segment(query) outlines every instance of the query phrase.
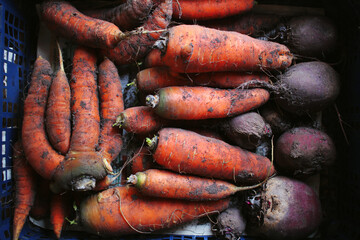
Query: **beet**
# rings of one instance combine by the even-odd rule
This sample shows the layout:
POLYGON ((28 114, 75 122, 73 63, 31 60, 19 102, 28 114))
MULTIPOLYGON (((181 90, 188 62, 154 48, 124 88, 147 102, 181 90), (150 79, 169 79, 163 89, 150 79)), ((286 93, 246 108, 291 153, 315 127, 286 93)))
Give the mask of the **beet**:
POLYGON ((236 207, 231 207, 220 213, 212 229, 216 236, 224 240, 238 240, 244 233, 244 231, 246 227, 246 220, 241 211, 240 208, 236 207))
POLYGON ((320 201, 315 191, 308 185, 301 181, 282 176, 276 176, 268 180, 261 189, 258 195, 250 196, 246 202, 248 225, 247 232, 251 235, 258 235, 267 239, 285 239, 289 240, 304 239, 311 234, 316 231, 321 222, 322 217, 322 213, 320 201))
POLYGON ((336 149, 332 140, 325 132, 315 129, 307 127, 298 127, 289 130, 282 134, 278 139, 275 145, 274 154, 274 160, 278 171, 287 175, 298 177, 302 177, 314 174, 320 171, 323 167, 331 164, 335 161, 336 155, 336 149))
POLYGON ((290 118, 285 114, 279 111, 278 110, 274 104, 270 104, 268 103, 264 105, 258 110, 260 111, 260 115, 264 118, 265 122, 269 124, 271 128, 272 132, 275 136, 278 136, 284 132, 292 128, 293 124, 290 118))
POLYGON ((232 142, 242 148, 249 150, 253 150, 257 147, 267 138, 271 137, 272 133, 270 125, 265 122, 261 115, 255 112, 249 112, 237 116, 223 122, 220 129, 223 129, 224 133, 230 140, 232 142))
POLYGON ((318 61, 313 61, 296 64, 290 67, 285 71, 285 73, 278 76, 279 80, 276 84, 279 87, 275 100, 278 105, 283 109, 293 114, 302 115, 316 112, 324 109, 334 103, 335 100, 339 94, 340 88, 340 84, 339 75, 331 66, 326 63, 318 61))

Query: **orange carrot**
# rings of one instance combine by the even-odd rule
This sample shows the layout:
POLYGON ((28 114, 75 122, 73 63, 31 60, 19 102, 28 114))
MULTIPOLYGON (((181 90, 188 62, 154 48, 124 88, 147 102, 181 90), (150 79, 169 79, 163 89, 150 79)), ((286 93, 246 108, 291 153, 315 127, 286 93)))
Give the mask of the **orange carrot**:
POLYGON ((116 184, 116 181, 120 175, 120 172, 114 175, 110 174, 106 176, 102 179, 101 179, 96 182, 96 186, 91 190, 96 191, 102 191, 111 187, 115 184, 116 184))
POLYGON ((142 194, 148 196, 166 198, 190 200, 197 200, 201 201, 208 200, 217 200, 228 197, 239 191, 243 191, 253 189, 260 186, 262 184, 258 184, 251 186, 239 187, 227 181, 212 179, 189 175, 185 175, 165 170, 153 169, 149 169, 145 171, 130 175, 128 178, 128 182, 138 188, 142 194))
POLYGON ((168 228, 191 221, 197 218, 217 213, 229 207, 230 199, 226 198, 218 201, 205 202, 197 201, 190 201, 171 199, 166 199, 146 197, 139 193, 137 189, 133 187, 120 186, 122 187, 112 188, 91 196, 82 202, 80 208, 80 213, 81 221, 87 230, 98 234, 102 236, 116 236, 128 234, 145 233, 149 233, 158 230, 168 228))
POLYGON ((123 141, 122 140, 122 136, 119 128, 114 127, 113 124, 116 120, 117 116, 124 110, 124 104, 123 99, 122 88, 119 75, 116 67, 109 59, 105 59, 99 66, 99 82, 98 80, 99 87, 101 118, 102 123, 100 135, 99 146, 98 148, 104 162, 106 162, 110 165, 113 160, 118 156, 122 148, 123 141))
POLYGON ((52 81, 50 88, 49 95, 47 103, 46 115, 46 119, 45 124, 50 143, 51 143, 55 150, 59 151, 60 153, 64 155, 68 152, 70 144, 71 127, 70 94, 70 88, 68 80, 66 74, 64 70, 62 56, 59 44, 58 44, 59 58, 60 66, 56 73, 56 74, 52 81))
POLYGON ((13 240, 17 240, 18 239, 25 222, 33 205, 35 197, 36 181, 37 176, 35 172, 27 162, 25 158, 21 141, 17 141, 13 148, 13 170, 15 182, 15 199, 13 221, 13 240))
POLYGON ((48 94, 51 83, 52 70, 48 61, 40 57, 38 57, 35 62, 30 85, 27 96, 24 103, 24 113, 22 131, 22 143, 25 155, 28 161, 35 171, 44 178, 50 180, 52 177, 56 169, 64 159, 64 156, 60 155, 53 149, 48 140, 46 134, 44 121, 48 94))
POLYGON ((69 216, 70 215, 71 207, 71 203, 69 194, 53 194, 51 200, 51 209, 50 220, 52 224, 53 228, 53 230, 58 240, 59 238, 60 240, 62 230, 64 226, 65 222, 65 218, 69 216))
POLYGON ((100 133, 100 122, 99 103, 96 78, 96 65, 97 59, 94 51, 84 47, 78 46, 75 50, 73 58, 73 66, 70 84, 71 90, 71 109, 73 120, 73 129, 70 141, 70 150, 66 156, 66 160, 58 167, 54 177, 54 181, 51 187, 54 192, 58 193, 62 190, 91 190, 95 185, 97 180, 106 176, 106 170, 112 168, 106 161, 102 161, 100 153, 95 151, 98 144, 100 133))
POLYGON ((163 0, 153 11, 141 27, 131 34, 125 39, 119 42, 115 48, 108 48, 103 50, 102 53, 110 59, 117 65, 127 64, 135 62, 145 57, 145 56, 153 45, 160 37, 164 31, 168 26, 170 22, 172 13, 172 0, 163 0))
POLYGON ((149 92, 154 92, 161 88, 172 86, 190 86, 194 85, 214 87, 223 88, 235 88, 246 82, 254 80, 270 82, 270 78, 266 74, 262 73, 255 73, 233 72, 217 72, 193 74, 181 74, 172 72, 166 67, 153 67, 151 68, 147 68, 142 70, 137 73, 135 81, 137 87, 140 91, 149 92))
POLYGON ((84 15, 68 2, 59 0, 60 1, 45 1, 41 4, 40 13, 41 18, 50 30, 62 37, 69 39, 79 44, 97 48, 113 48, 121 39, 124 35, 117 26, 112 23, 84 15))
POLYGON ((218 0, 214 1, 204 0, 173 0, 173 7, 174 11, 173 16, 174 18, 178 18, 186 20, 201 20, 218 18, 222 18, 224 17, 242 13, 249 10, 253 8, 254 0, 218 0))
POLYGON ((235 146, 230 145, 223 141, 214 138, 206 137, 191 131, 175 128, 162 128, 152 140, 148 139, 147 143, 152 150, 154 161, 165 168, 173 171, 200 176, 234 181, 240 184, 252 184, 261 182, 269 176, 273 175, 274 169, 269 159, 251 152, 247 151, 235 146))
POLYGON ((190 120, 216 118, 223 118, 241 114, 259 107, 268 101, 270 96, 269 92, 261 88, 249 89, 220 89, 205 87, 189 87, 185 86, 179 87, 175 86, 160 89, 156 95, 148 95, 146 99, 148 105, 154 108, 157 114, 164 118, 173 119, 181 119, 190 120))
POLYGON ((157 45, 165 47, 159 47, 163 54, 159 55, 158 51, 154 51, 155 57, 152 56, 152 50, 149 54, 146 61, 149 66, 153 65, 149 59, 155 60, 154 64, 158 65, 162 63, 170 68, 173 72, 197 73, 202 72, 239 71, 258 71, 266 69, 270 70, 275 69, 285 69, 291 65, 293 56, 287 47, 277 43, 256 39, 240 33, 228 31, 222 31, 195 25, 179 25, 174 27, 169 28, 167 38, 162 45, 157 45))
POLYGON ((151 153, 147 147, 138 147, 134 152, 134 154, 132 158, 131 159, 131 171, 130 169, 131 174, 134 174, 138 172, 141 172, 154 167, 155 164, 154 164, 151 153))
POLYGON ((150 15, 150 12, 154 4, 152 0, 127 0, 126 2, 115 7, 102 9, 96 9, 84 12, 86 15, 113 23, 117 26, 122 30, 131 30, 135 27, 139 25, 141 21, 145 20, 148 15, 150 15))

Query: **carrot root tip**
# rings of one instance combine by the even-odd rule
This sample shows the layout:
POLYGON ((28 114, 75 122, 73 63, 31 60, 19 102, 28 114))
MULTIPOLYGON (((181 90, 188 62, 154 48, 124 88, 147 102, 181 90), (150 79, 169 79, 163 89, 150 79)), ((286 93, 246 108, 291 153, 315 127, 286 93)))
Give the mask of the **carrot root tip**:
POLYGON ((154 136, 153 138, 146 138, 146 143, 148 146, 150 150, 155 150, 158 142, 158 136, 154 136))
POLYGON ((129 184, 136 185, 138 180, 136 175, 135 174, 131 174, 127 179, 127 183, 129 184))
POLYGON ((114 175, 113 169, 109 162, 104 158, 102 160, 104 167, 107 172, 108 173, 114 175))
POLYGON ((118 126, 119 128, 123 128, 121 127, 123 126, 125 121, 125 117, 124 114, 120 113, 120 114, 116 119, 115 124, 114 122, 113 127, 118 126))
POLYGON ((155 108, 159 103, 159 95, 147 95, 145 101, 146 99, 146 105, 150 107, 155 108))

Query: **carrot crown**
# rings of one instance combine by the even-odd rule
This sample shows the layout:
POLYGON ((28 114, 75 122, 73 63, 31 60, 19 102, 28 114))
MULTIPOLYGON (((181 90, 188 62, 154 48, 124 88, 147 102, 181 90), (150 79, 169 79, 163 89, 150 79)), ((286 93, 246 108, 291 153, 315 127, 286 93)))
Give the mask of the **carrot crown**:
POLYGON ((151 151, 154 151, 156 149, 158 141, 158 136, 155 135, 153 138, 146 138, 146 143, 151 151))
POLYGON ((157 94, 155 95, 147 95, 145 101, 146 99, 146 105, 151 107, 154 108, 159 104, 159 95, 157 94))

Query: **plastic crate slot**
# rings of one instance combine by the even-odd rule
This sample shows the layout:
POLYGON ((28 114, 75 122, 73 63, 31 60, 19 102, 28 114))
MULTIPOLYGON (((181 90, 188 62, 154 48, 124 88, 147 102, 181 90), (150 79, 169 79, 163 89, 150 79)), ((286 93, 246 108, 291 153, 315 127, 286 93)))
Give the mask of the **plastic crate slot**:
POLYGON ((5 230, 4 233, 5 238, 10 238, 10 234, 8 230, 5 230))
POLYGON ((2 128, 6 128, 6 118, 2 118, 2 128))
POLYGON ((7 138, 6 140, 6 131, 2 131, 2 142, 6 142, 7 138))
POLYGON ((2 157, 2 168, 6 168, 7 166, 6 161, 6 157, 2 157))
POLYGON ((3 102, 3 112, 6 112, 7 110, 7 103, 5 102, 3 102))
POLYGON ((6 145, 4 144, 2 144, 2 155, 6 155, 6 145))
POLYGON ((18 113, 18 105, 19 104, 15 103, 13 105, 13 113, 18 113))
MULTIPOLYGON (((8 102, 8 112, 13 112, 12 106, 13 106, 11 102, 8 102)), ((13 83, 13 85, 14 85, 14 84, 13 83)))

